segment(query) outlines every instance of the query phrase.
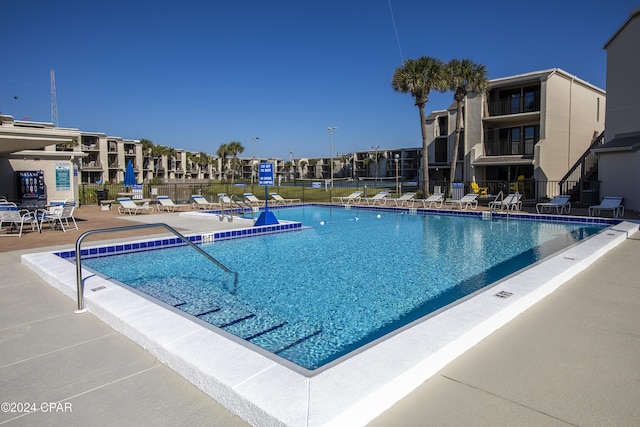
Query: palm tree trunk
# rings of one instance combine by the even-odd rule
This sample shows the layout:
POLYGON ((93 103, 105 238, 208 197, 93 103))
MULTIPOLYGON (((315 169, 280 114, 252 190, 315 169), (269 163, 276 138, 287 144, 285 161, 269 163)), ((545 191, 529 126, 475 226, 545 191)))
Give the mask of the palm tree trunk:
POLYGON ((457 101, 456 123, 455 140, 453 150, 450 173, 449 194, 452 195, 453 183, 454 182, 457 163, 458 152, 459 148, 459 144, 462 122, 462 101, 457 101))
POLYGON ((429 193, 429 170, 428 151, 427 130, 425 116, 425 104, 418 105, 419 109, 421 128, 422 141, 423 167, 423 188, 424 198, 428 197, 429 193))

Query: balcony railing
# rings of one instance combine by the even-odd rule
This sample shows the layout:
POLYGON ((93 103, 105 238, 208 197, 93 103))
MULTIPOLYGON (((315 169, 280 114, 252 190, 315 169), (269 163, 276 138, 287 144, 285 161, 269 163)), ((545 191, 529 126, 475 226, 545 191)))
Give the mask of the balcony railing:
POLYGON ((510 99, 496 101, 487 103, 488 105, 489 116, 496 116, 516 114, 535 112, 540 112, 540 101, 536 100, 520 102, 510 99))
POLYGON ((484 144, 485 148, 485 155, 488 156, 522 155, 527 156, 533 156, 534 152, 535 140, 517 141, 511 141, 507 139, 496 139, 492 140, 485 140, 484 144))

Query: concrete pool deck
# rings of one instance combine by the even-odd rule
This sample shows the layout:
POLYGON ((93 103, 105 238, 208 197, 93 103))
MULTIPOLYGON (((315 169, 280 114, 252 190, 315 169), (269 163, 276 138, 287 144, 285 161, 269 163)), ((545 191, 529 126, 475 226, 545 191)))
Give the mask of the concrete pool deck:
MULTIPOLYGON (((639 415, 635 403, 639 394, 636 355, 639 349, 638 324, 640 302, 638 286, 640 237, 637 232, 556 291, 443 368, 416 389, 372 423, 379 425, 453 424, 514 424, 576 424, 580 425, 627 424, 639 415), (534 315, 548 305, 552 314, 534 315), (559 302, 555 312, 553 300, 567 293, 559 302)), ((3 401, 69 402, 73 404, 73 413, 38 413, 16 418, 19 414, 1 413, 0 422, 14 420, 15 425, 50 423, 135 423, 174 424, 171 420, 200 425, 222 420, 220 425, 243 425, 242 421, 152 358, 149 354, 103 324, 91 314, 73 315, 74 302, 62 296, 19 263, 20 251, 0 254, 6 279, 2 286, 0 337, 5 349, 0 366, 3 401)), ((322 420, 322 414, 310 414, 308 421, 322 420)), ((156 222, 150 215, 146 222, 156 222)))

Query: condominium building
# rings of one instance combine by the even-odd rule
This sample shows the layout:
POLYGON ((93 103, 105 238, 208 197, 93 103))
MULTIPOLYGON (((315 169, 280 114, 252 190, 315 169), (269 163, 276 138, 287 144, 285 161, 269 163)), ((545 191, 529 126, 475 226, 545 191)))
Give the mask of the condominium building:
MULTIPOLYGON (((552 69, 490 80, 488 91, 482 95, 471 94, 467 97, 463 110, 463 126, 457 158, 455 179, 461 181, 499 181, 512 182, 522 177, 539 181, 560 181, 571 168, 589 149, 604 129, 606 101, 605 91, 560 69, 552 69)), ((454 102, 447 110, 435 111, 429 114, 426 121, 429 141, 429 156, 430 178, 437 181, 444 181, 449 179, 455 137, 456 107, 454 102)))

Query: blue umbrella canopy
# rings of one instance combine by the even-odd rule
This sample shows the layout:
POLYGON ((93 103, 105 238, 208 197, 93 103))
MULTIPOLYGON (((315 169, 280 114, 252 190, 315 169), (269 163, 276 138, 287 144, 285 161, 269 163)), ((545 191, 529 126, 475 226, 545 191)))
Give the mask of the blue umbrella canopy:
POLYGON ((135 174, 131 160, 128 160, 127 166, 125 171, 124 180, 124 186, 133 186, 137 184, 137 182, 135 174))

